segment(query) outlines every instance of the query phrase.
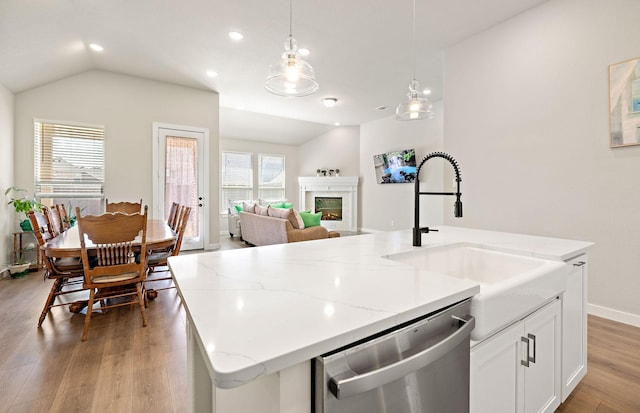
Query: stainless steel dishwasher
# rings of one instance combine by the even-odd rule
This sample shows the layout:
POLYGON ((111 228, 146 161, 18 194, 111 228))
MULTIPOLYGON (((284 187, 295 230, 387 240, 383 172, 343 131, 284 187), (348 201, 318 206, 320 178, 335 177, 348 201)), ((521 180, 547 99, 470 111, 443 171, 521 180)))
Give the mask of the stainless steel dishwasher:
POLYGON ((313 365, 315 413, 469 413, 469 346, 470 334, 476 322, 470 314, 470 299, 457 304, 407 324, 316 358, 313 365))

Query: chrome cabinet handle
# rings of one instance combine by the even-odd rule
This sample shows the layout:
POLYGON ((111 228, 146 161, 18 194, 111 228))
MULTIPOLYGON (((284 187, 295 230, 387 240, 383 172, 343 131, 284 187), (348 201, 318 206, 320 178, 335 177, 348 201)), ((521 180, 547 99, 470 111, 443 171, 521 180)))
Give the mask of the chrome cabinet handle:
POLYGON ((526 345, 526 354, 521 361, 521 365, 526 366, 524 367, 529 367, 530 357, 529 359, 530 347, 530 339, 525 337, 521 337, 521 342, 525 343, 526 345))
POLYGON ((573 266, 578 267, 582 266, 586 264, 587 263, 583 261, 579 261, 579 262, 573 264, 573 266))
POLYGON ((533 357, 532 357, 528 355, 528 360, 533 363, 536 363, 536 346, 537 348, 536 341, 536 336, 532 334, 528 334, 528 338, 531 340, 533 349, 533 357))
POLYGON ((330 378, 328 385, 330 392, 338 399, 344 399, 348 397, 368 391, 399 379, 428 365, 436 361, 445 355, 468 337, 475 325, 475 319, 472 315, 464 319, 452 315, 454 319, 462 321, 463 325, 453 333, 438 343, 418 353, 397 362, 373 371, 338 380, 334 377, 330 378))

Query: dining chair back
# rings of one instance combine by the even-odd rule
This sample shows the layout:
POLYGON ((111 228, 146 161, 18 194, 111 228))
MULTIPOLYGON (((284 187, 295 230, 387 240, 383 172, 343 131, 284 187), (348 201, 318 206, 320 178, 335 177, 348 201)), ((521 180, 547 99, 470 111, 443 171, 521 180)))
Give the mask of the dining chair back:
POLYGON ((176 225, 178 209, 179 209, 179 204, 176 202, 172 202, 172 204, 167 222, 167 223, 171 229, 176 230, 175 225, 176 225))
POLYGON ((107 198, 105 201, 106 206, 105 209, 107 213, 122 212, 120 213, 128 214, 141 213, 142 207, 142 199, 138 202, 109 202, 107 198))
MULTIPOLYGON (((40 327, 53 307, 69 305, 72 303, 60 300, 56 303, 57 298, 64 295, 78 292, 83 290, 82 286, 83 266, 79 259, 75 258, 57 258, 49 257, 43 254, 44 272, 44 278, 54 280, 39 319, 38 326, 40 327)), ((33 231, 37 241, 38 247, 42 249, 46 242, 52 237, 47 227, 48 222, 44 214, 31 210, 27 214, 32 226, 33 231)))
POLYGON ((192 208, 187 206, 178 206, 176 216, 176 223, 177 227, 176 234, 176 240, 172 247, 157 251, 150 251, 148 258, 149 276, 144 284, 147 291, 147 297, 151 299, 155 298, 155 291, 170 289, 175 288, 171 275, 169 273, 168 263, 167 259, 171 256, 177 256, 180 251, 183 238, 190 214, 192 208), (164 287, 152 289, 146 288, 152 283, 158 282, 165 280, 164 287), (165 274, 162 276, 153 276, 156 272, 165 274), (164 268, 159 271, 158 268, 164 268))
POLYGON ((64 231, 68 230, 71 226, 69 217, 65 207, 64 204, 57 204, 57 206, 61 219, 63 231, 64 231))
POLYGON ((43 210, 48 223, 47 227, 51 237, 57 236, 64 231, 61 217, 60 212, 56 204, 52 206, 43 210))
POLYGON ((76 211, 84 272, 83 286, 89 290, 89 300, 82 337, 82 341, 86 340, 90 324, 93 304, 100 300, 102 310, 125 305, 138 304, 144 327, 147 321, 143 296, 143 283, 146 277, 147 261, 146 235, 147 231, 147 205, 143 214, 138 213, 128 214, 118 212, 95 216, 89 215, 82 217, 79 207, 76 211), (122 297, 130 297, 130 301, 123 302, 122 297))

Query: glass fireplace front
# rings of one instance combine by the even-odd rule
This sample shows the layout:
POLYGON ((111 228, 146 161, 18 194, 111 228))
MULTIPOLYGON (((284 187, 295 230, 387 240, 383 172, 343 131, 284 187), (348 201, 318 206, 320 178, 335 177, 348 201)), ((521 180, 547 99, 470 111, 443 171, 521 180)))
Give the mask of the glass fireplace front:
POLYGON ((342 221, 342 197, 315 197, 315 212, 321 212, 322 214, 321 220, 342 221))

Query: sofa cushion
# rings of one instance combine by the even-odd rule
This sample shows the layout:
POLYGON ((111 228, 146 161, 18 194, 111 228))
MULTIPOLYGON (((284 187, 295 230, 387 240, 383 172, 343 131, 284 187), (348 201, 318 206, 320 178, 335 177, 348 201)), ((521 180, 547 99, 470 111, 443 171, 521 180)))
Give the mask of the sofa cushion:
POLYGON ((266 206, 266 207, 258 205, 255 205, 255 213, 259 215, 265 216, 269 216, 268 212, 271 208, 270 206, 266 206))
POLYGON ((243 202, 242 206, 243 210, 243 212, 255 213, 255 204, 248 204, 250 203, 243 202))
POLYGON ((292 208, 288 210, 290 211, 288 218, 292 225, 294 229, 304 229, 305 227, 304 221, 302 219, 299 212, 292 208))
POLYGON ((289 219, 289 216, 290 212, 288 209, 274 208, 270 208, 268 211, 268 215, 272 217, 284 219, 289 219))
POLYGON ((321 212, 315 213, 308 212, 304 211, 300 211, 299 213, 304 223, 305 228, 309 227, 318 226, 320 225, 322 214, 321 212))

